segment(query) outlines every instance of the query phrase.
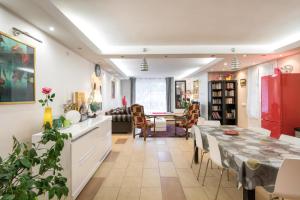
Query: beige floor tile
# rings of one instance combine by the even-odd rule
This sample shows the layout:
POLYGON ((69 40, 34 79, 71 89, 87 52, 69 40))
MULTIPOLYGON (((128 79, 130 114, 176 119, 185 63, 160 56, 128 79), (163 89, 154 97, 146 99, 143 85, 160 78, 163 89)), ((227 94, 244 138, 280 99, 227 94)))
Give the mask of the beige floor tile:
POLYGON ((142 187, 161 187, 160 176, 154 175, 156 176, 143 176, 142 181, 142 187))
POLYGON ((94 200, 117 200, 117 197, 119 192, 119 188, 117 187, 102 187, 98 192, 94 198, 94 200))
POLYGON ((94 175, 94 177, 107 177, 109 174, 111 170, 114 165, 114 163, 110 162, 103 162, 94 175))
POLYGON ((140 200, 162 200, 162 194, 161 189, 160 187, 156 187, 154 188, 143 188, 141 189, 141 193, 140 200))
POLYGON ((144 169, 143 172, 143 176, 160 176, 159 171, 159 169, 144 169))
POLYGON ((121 187, 141 187, 142 183, 142 177, 140 176, 125 176, 123 179, 123 181, 121 187))
POLYGON ((155 159, 151 158, 153 159, 146 159, 144 162, 144 163, 143 167, 146 168, 158 168, 158 161, 159 160, 155 159))
POLYGON ((207 195, 205 191, 201 188, 186 188, 184 187, 183 189, 186 197, 187 199, 188 200, 209 200, 207 195))
POLYGON ((161 177, 177 177, 177 173, 173 163, 171 162, 159 162, 159 166, 160 174, 161 177))
POLYGON ((125 176, 136 177, 142 177, 143 172, 143 168, 127 168, 125 176))
POLYGON ((140 196, 141 188, 137 187, 122 187, 119 192, 117 200, 139 200, 140 198, 140 196))
POLYGON ((186 169, 177 169, 177 173, 179 177, 179 179, 183 187, 199 187, 201 186, 199 182, 197 180, 196 176, 190 168, 186 169))
POLYGON ((103 182, 103 187, 120 187, 122 185, 123 177, 124 176, 116 176, 108 175, 110 176, 106 177, 104 183, 103 182))

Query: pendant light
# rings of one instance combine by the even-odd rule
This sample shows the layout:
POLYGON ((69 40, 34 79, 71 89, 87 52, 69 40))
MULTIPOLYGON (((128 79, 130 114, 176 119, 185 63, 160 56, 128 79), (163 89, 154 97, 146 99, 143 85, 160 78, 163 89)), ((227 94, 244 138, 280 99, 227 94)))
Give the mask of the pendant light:
MULTIPOLYGON (((142 63, 140 65, 140 71, 147 72, 145 71, 149 71, 149 66, 145 57, 144 56, 142 63)), ((145 47, 143 50, 144 53, 147 51, 145 47)))
POLYGON ((231 68, 232 70, 236 70, 240 69, 240 62, 235 52, 235 48, 233 48, 231 49, 233 56, 233 57, 231 61, 231 68))

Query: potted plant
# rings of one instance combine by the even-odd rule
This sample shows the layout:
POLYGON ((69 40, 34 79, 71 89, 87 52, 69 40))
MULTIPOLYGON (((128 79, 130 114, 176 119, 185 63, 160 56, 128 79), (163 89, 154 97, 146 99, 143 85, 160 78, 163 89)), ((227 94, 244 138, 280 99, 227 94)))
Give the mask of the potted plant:
MULTIPOLYGON (((63 169, 60 163, 60 159, 61 153, 64 147, 64 142, 72 136, 70 134, 60 133, 56 127, 52 127, 52 121, 46 121, 44 124, 44 130, 40 142, 30 145, 20 142, 13 136, 13 147, 12 151, 7 158, 4 159, 0 157, 0 200, 36 200, 41 196, 46 195, 50 199, 56 198, 59 199, 68 196, 69 190, 67 186, 67 179, 62 174, 63 169), (46 146, 47 144, 47 148, 43 148, 46 146)), ((51 94, 51 89, 43 92, 46 96, 46 99, 38 101, 44 106, 48 105, 48 101, 53 101, 55 94, 51 94)))

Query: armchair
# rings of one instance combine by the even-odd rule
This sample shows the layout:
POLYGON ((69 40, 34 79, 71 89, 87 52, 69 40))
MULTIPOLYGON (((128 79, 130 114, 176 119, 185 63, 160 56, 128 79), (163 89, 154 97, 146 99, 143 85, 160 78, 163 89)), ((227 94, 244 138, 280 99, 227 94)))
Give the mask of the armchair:
POLYGON ((146 117, 144 113, 144 107, 141 105, 137 104, 133 104, 131 107, 132 120, 133 126, 133 137, 134 139, 136 135, 140 135, 140 134, 136 134, 135 131, 136 128, 141 129, 141 135, 142 133, 145 141, 147 136, 148 128, 150 128, 154 125, 153 124, 149 124, 146 119, 146 117))
POLYGON ((175 131, 177 126, 178 127, 185 128, 186 132, 186 139, 188 139, 189 135, 189 129, 193 127, 192 126, 197 124, 198 119, 200 115, 200 108, 199 104, 194 104, 190 105, 187 112, 184 116, 178 117, 175 118, 176 121, 175 126, 175 131))

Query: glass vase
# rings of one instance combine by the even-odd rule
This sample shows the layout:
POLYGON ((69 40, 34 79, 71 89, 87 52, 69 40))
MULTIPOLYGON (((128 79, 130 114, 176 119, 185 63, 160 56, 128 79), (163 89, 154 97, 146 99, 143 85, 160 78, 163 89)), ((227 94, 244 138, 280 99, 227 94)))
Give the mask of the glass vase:
POLYGON ((52 108, 50 107, 45 107, 44 114, 44 120, 43 124, 45 125, 45 124, 49 123, 52 128, 53 121, 52 112, 52 108))

